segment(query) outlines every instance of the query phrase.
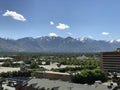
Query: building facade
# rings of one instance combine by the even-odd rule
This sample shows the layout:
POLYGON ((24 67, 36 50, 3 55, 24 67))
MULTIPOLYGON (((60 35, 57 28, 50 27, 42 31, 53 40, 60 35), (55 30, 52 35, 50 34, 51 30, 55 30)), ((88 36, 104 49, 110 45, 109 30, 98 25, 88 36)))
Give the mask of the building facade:
POLYGON ((120 49, 119 47, 116 51, 110 52, 102 52, 101 55, 101 67, 104 71, 111 72, 120 72, 120 49))
POLYGON ((65 73, 55 72, 49 71, 41 72, 37 71, 39 72, 35 72, 35 77, 38 78, 44 78, 52 80, 58 80, 67 81, 71 81, 71 75, 69 73, 65 73))

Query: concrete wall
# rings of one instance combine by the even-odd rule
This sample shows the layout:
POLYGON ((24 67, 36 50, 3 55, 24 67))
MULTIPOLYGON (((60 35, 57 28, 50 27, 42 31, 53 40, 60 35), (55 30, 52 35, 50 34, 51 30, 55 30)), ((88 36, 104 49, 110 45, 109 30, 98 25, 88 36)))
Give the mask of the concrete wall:
POLYGON ((71 75, 68 74, 56 73, 42 72, 36 72, 35 75, 36 78, 44 78, 52 80, 58 80, 67 81, 71 81, 71 75))

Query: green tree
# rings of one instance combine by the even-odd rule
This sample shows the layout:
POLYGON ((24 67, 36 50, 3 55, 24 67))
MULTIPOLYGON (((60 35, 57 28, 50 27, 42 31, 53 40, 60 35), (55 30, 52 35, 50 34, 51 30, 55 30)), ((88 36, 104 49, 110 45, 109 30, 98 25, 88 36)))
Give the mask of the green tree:
POLYGON ((12 64, 14 64, 10 61, 9 60, 5 61, 2 65, 2 66, 7 67, 12 67, 12 64))
POLYGON ((4 87, 0 86, 0 90, 3 90, 3 88, 4 87))
POLYGON ((38 62, 32 61, 31 62, 30 67, 31 69, 36 68, 38 68, 39 67, 37 63, 38 62))
POLYGON ((82 70, 81 72, 77 73, 74 75, 73 76, 72 81, 76 83, 79 83, 84 84, 85 83, 92 84, 97 80, 99 80, 103 82, 107 80, 107 76, 103 71, 96 69, 94 70, 82 70))

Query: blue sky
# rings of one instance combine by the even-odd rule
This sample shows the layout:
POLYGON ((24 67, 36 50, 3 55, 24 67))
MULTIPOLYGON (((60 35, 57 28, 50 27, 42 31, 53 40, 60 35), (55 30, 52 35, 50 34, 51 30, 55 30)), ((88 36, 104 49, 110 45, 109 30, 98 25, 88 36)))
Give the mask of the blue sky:
POLYGON ((75 38, 84 37, 88 37, 99 40, 103 40, 120 39, 120 0, 0 0, 0 37, 16 39, 26 37, 34 37, 34 38, 42 36, 49 36, 47 35, 54 36, 58 36, 65 37, 70 36, 75 38))

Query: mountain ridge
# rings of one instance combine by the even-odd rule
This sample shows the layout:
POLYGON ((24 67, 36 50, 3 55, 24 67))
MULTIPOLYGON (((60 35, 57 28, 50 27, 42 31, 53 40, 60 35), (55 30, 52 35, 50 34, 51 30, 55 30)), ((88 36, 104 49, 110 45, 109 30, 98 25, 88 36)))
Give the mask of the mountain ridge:
POLYGON ((67 37, 65 38, 61 37, 47 36, 43 36, 41 37, 34 38, 30 37, 26 37, 14 40, 15 39, 10 39, 0 38, 0 52, 76 52, 74 53, 83 52, 98 52, 109 51, 113 51, 117 48, 120 47, 120 40, 113 40, 109 41, 101 40, 95 40, 90 38, 84 37, 79 38, 67 37))

